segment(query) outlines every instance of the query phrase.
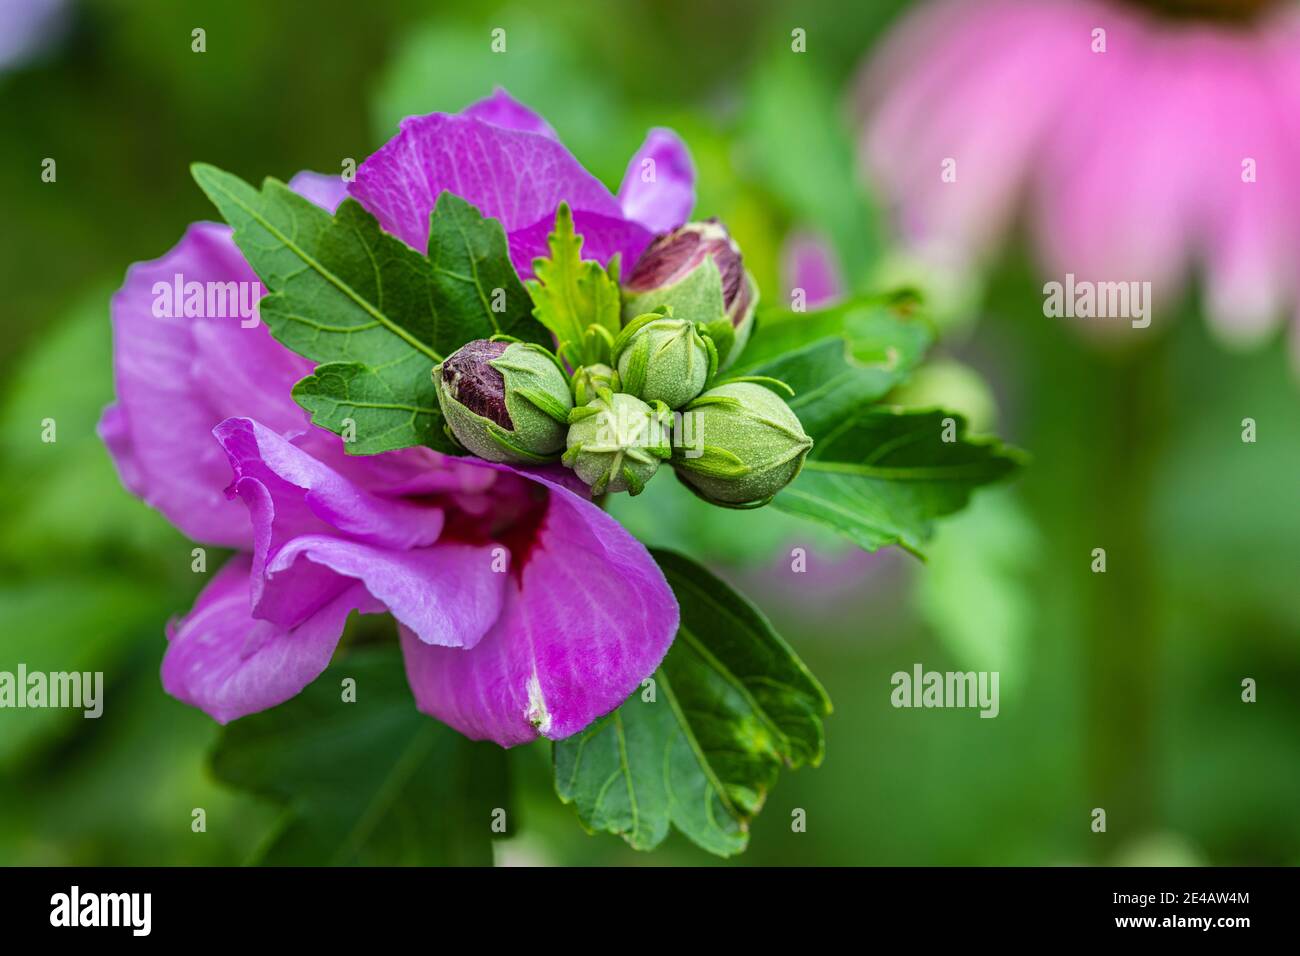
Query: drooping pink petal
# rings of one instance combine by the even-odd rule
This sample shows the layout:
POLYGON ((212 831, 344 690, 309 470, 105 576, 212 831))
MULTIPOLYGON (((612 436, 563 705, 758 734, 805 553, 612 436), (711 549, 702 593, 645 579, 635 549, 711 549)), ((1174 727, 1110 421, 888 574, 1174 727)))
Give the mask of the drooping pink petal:
POLYGON ((300 502, 306 514, 353 539, 386 547, 404 549, 427 546, 437 540, 444 524, 441 510, 372 494, 259 423, 246 418, 234 418, 221 422, 212 432, 227 456, 234 475, 233 484, 252 479, 270 489, 281 511, 286 501, 300 502))
POLYGON ((1300 184, 1285 172, 1300 164, 1300 15, 1293 4, 1276 4, 1256 18, 1230 24, 1196 17, 1173 18, 1129 4, 1084 0, 989 0, 978 5, 957 0, 928 3, 907 18, 864 73, 857 99, 865 120, 862 150, 867 165, 896 208, 903 237, 967 259, 989 250, 1015 215, 1026 209, 1040 259, 1050 278, 1098 282, 1150 282, 1155 316, 1168 313, 1193 272, 1204 274, 1206 313, 1223 340, 1250 345, 1268 334, 1300 296, 1294 265, 1300 250, 1300 184), (954 182, 933 175, 940 156, 955 161, 954 182), (1242 177, 1247 162, 1254 165, 1255 180, 1242 177))
POLYGON ((162 683, 169 694, 200 709, 222 723, 268 708, 290 699, 313 681, 328 665, 350 612, 377 613, 383 609, 359 584, 351 586, 293 629, 286 630, 251 616, 249 586, 251 560, 246 554, 233 557, 210 581, 188 616, 168 629, 169 644, 162 665, 162 683))
POLYGON ((494 473, 472 465, 469 459, 442 454, 422 446, 399 449, 376 455, 347 455, 340 436, 315 427, 292 441, 296 446, 363 488, 385 497, 419 497, 447 493, 480 494, 489 492, 496 480, 494 473))
POLYGON ((1166 302, 1186 275, 1194 243, 1201 172, 1196 163, 1168 163, 1169 156, 1183 150, 1199 150, 1204 131, 1199 105, 1179 92, 1185 80, 1164 44, 1125 13, 1115 13, 1107 22, 1107 53, 1088 55, 1075 73, 1076 85, 1069 110, 1054 129, 1031 194, 1037 204, 1032 219, 1041 259, 1057 282, 1072 274, 1079 280, 1093 282, 1150 281, 1154 295, 1166 302))
MULTIPOLYGON (((1300 57, 1295 52, 1300 49, 1300 10, 1290 6, 1281 6, 1267 25, 1268 57, 1275 83, 1278 111, 1293 149, 1300 143, 1300 57)), ((1297 287, 1291 304, 1292 314, 1289 352, 1294 373, 1300 378, 1300 287, 1297 287)), ((1292 217, 1293 224, 1300 223, 1300 213, 1292 217)), ((1292 187, 1300 192, 1300 184, 1292 179, 1292 187)), ((1300 160, 1293 160, 1289 168, 1296 168, 1300 160)), ((1293 235, 1293 241, 1300 242, 1300 235, 1293 235)), ((1299 200, 1293 208, 1300 208, 1299 200)))
POLYGON ((308 601, 319 584, 318 572, 326 568, 341 580, 356 580, 424 644, 456 649, 475 647, 500 617, 507 589, 508 571, 505 548, 450 543, 410 550, 375 547, 328 535, 309 535, 293 539, 278 550, 266 569, 267 592, 279 599, 281 607, 294 596, 308 601))
POLYGON ((438 197, 445 189, 474 205, 482 215, 499 219, 507 233, 553 218, 560 201, 567 201, 572 209, 620 219, 619 203, 562 145, 541 135, 502 127, 471 117, 436 113, 403 119, 399 133, 362 164, 349 190, 385 229, 419 251, 427 247, 430 215, 438 197))
MULTIPOLYGON (((227 455, 234 477, 228 492, 245 503, 253 530, 253 575, 251 589, 253 613, 286 628, 293 627, 343 592, 354 578, 362 578, 375 596, 385 602, 407 598, 415 602, 410 621, 429 640, 455 641, 440 630, 432 630, 421 610, 433 598, 437 583, 430 583, 427 595, 422 597, 415 585, 385 581, 385 574, 436 572, 439 566, 422 556, 443 531, 444 513, 437 506, 375 495, 312 456, 307 451, 248 419, 229 419, 212 432, 227 455), (359 558, 351 563, 319 542, 334 537, 359 558), (368 575, 357 570, 364 565, 372 571, 368 575)), ((471 621, 467 641, 478 637, 471 621)), ((391 607, 400 619, 404 608, 392 603, 391 607)))
POLYGON ((1016 210, 1016 203, 1051 124, 1066 111, 1075 73, 1089 54, 1089 10, 1073 3, 1043 4, 1027 0, 998 0, 978 7, 957 0, 924 10, 916 25, 900 32, 894 48, 864 74, 861 94, 870 114, 861 142, 868 167, 896 208, 897 225, 908 242, 953 248, 966 256, 982 251, 1001 236, 1016 210), (905 59, 915 64, 900 70, 889 66, 905 59))
POLYGON ((544 465, 524 466, 490 462, 480 459, 467 457, 459 460, 480 469, 496 472, 502 475, 514 476, 517 481, 521 482, 532 492, 536 493, 539 487, 546 488, 557 485, 586 500, 590 500, 590 487, 578 477, 574 471, 558 463, 544 465))
POLYGON ((527 551, 516 558, 523 567, 512 569, 501 617, 473 650, 429 646, 402 627, 402 645, 410 683, 419 708, 474 739, 489 739, 507 747, 543 736, 556 740, 570 735, 621 704, 658 665, 669 646, 679 624, 677 604, 659 568, 642 545, 599 508, 561 486, 533 475, 531 479, 545 486, 549 496, 542 521, 527 551))
POLYGON ((1198 77, 1190 86, 1203 92, 1196 98, 1208 135, 1200 150, 1201 184, 1186 200, 1202 207, 1198 241, 1205 268, 1207 314, 1222 339, 1233 345, 1255 345, 1278 325, 1298 290, 1296 262, 1300 262, 1300 188, 1292 171, 1300 169, 1300 119, 1293 114, 1299 102, 1284 95, 1285 76, 1300 50, 1300 43, 1289 47, 1284 56, 1262 55, 1258 36, 1209 34, 1169 40, 1181 58, 1192 57, 1184 67, 1184 77, 1198 77))
POLYGON ((558 137, 555 131, 545 119, 513 98, 502 87, 497 87, 491 95, 470 105, 461 111, 460 115, 480 120, 502 128, 538 134, 558 142, 558 137))
POLYGON ((629 162, 618 195, 624 216, 640 224, 654 233, 669 232, 687 222, 695 203, 695 170, 687 146, 674 131, 664 128, 651 129, 643 144, 629 162))
POLYGON ((276 493, 277 483, 274 488, 254 477, 241 477, 232 482, 229 491, 245 505, 253 531, 250 597, 253 616, 270 621, 285 629, 291 629, 308 618, 348 588, 350 582, 322 565, 307 563, 271 586, 267 568, 278 552, 298 536, 330 532, 328 525, 312 514, 301 493, 276 493))

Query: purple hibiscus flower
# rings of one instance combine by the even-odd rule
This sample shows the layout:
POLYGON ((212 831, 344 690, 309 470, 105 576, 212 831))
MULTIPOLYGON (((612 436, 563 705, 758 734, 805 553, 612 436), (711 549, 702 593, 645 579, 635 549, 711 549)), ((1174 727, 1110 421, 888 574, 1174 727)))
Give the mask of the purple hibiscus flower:
MULTIPOLYGON (((662 574, 643 546, 589 500, 564 469, 528 471, 412 448, 366 457, 345 455, 341 438, 314 426, 289 393, 313 364, 278 344, 262 325, 230 318, 180 317, 157 307, 159 291, 179 280, 204 287, 257 281, 225 226, 199 222, 162 258, 132 266, 112 303, 117 401, 105 411, 99 427, 125 485, 197 541, 239 551, 208 583, 189 615, 170 626, 161 675, 167 692, 224 722, 276 705, 298 693, 327 667, 350 612, 392 614, 398 625, 408 677, 418 707, 470 737, 509 746, 541 737, 564 738, 615 708, 658 666, 676 631, 679 611, 662 574)), ((569 202, 591 257, 634 260, 656 231, 684 223, 693 203, 693 170, 685 148, 672 132, 655 130, 632 162, 617 199, 578 164, 542 119, 500 91, 460 114, 408 118, 398 135, 362 165, 349 191, 392 233, 423 249, 433 203, 446 188, 504 223, 516 267, 527 275, 560 201, 569 202)), ((291 188, 329 210, 344 199, 344 185, 334 178, 303 172, 291 188)))
POLYGON ((378 219, 383 228, 418 250, 427 247, 430 213, 440 192, 447 189, 501 222, 507 234, 512 262, 522 277, 532 277, 532 259, 549 255, 547 236, 554 226, 556 208, 562 200, 571 206, 576 232, 584 236, 583 255, 606 263, 618 252, 624 276, 656 235, 685 223, 694 204, 694 171, 687 149, 673 131, 654 129, 630 162, 616 198, 561 145, 547 122, 498 89, 492 96, 455 115, 438 113, 404 119, 398 134, 361 165, 349 192, 378 219))

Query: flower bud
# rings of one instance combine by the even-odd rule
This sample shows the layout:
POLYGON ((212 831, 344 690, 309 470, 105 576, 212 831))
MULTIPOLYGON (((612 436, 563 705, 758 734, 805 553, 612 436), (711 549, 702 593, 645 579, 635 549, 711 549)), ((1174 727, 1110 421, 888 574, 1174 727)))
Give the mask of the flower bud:
POLYGON ((688 425, 700 439, 693 455, 690 449, 677 449, 672 462, 679 476, 693 487, 702 498, 726 506, 741 506, 765 503, 797 476, 814 441, 806 435, 798 418, 781 397, 761 385, 748 382, 733 382, 706 391, 682 411, 693 418, 688 425))
POLYGON ((584 406, 597 397, 601 388, 618 391, 617 375, 611 367, 602 363, 597 363, 592 365, 579 367, 573 374, 571 382, 575 406, 584 406))
POLYGON ((729 344, 722 335, 714 334, 723 368, 738 356, 752 330, 754 312, 758 297, 756 284, 744 267, 741 251, 722 224, 715 219, 688 224, 656 238, 637 261, 623 289, 624 320, 663 305, 671 306, 676 316, 708 327, 725 320, 735 338, 729 344))
POLYGON ((574 412, 567 436, 567 449, 562 460, 597 494, 626 491, 638 495, 658 469, 660 462, 672 456, 667 430, 671 422, 669 410, 660 403, 654 407, 629 394, 602 390, 600 397, 574 412))
POLYGON ((679 408, 694 398, 703 390, 709 374, 711 361, 709 347, 694 323, 685 319, 666 317, 659 313, 651 313, 632 321, 625 330, 616 341, 616 361, 622 390, 647 402, 660 401, 671 409, 679 408))
POLYGON ((567 420, 572 404, 567 378, 555 358, 539 345, 475 339, 460 348, 433 370, 438 400, 448 427, 457 441, 470 452, 488 461, 512 463, 536 463, 548 460, 564 446, 567 420))

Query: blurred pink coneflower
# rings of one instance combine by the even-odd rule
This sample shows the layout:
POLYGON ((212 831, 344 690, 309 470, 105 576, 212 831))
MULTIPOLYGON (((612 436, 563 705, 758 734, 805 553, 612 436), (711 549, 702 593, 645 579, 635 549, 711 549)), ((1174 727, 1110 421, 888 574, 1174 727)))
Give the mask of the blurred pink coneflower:
MULTIPOLYGON (((904 241, 977 260, 986 257, 1021 216, 1047 277, 1062 281, 1067 273, 1094 281, 1151 281, 1157 308, 1175 298, 1195 270, 1201 277, 1205 310, 1215 330, 1228 343, 1249 345, 1267 336, 1289 315, 1300 330, 1300 9, 1280 0, 946 0, 925 5, 902 23, 861 73, 856 102, 863 122, 861 146, 864 163, 893 206, 904 241)), ((1299 333, 1291 338, 1300 361, 1299 333)))

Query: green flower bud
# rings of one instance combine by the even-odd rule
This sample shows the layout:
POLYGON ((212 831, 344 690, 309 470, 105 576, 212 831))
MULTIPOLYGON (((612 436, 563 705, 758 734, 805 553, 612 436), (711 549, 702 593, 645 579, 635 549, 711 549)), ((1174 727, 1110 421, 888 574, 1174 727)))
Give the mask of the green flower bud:
POLYGON ((554 357, 539 345, 475 339, 460 348, 432 371, 438 398, 448 428, 459 443, 470 452, 489 461, 511 463, 537 463, 550 460, 563 447, 572 400, 566 375, 554 357))
POLYGON ((671 412, 660 403, 651 406, 632 395, 602 390, 600 397, 573 412, 567 438, 567 449, 562 460, 597 494, 627 491, 636 496, 654 475, 662 461, 671 457, 671 446, 667 431, 671 424, 671 412))
POLYGON ((752 331, 759 290, 744 266, 741 251, 722 224, 715 219, 689 223, 671 232, 658 236, 637 261, 623 287, 623 320, 663 305, 671 306, 676 316, 704 326, 710 333, 717 347, 721 367, 725 368, 740 354, 752 331))
POLYGON ((679 408, 697 396, 703 390, 711 370, 716 368, 716 353, 711 357, 710 345, 691 321, 666 316, 662 313, 650 313, 636 319, 625 328, 615 343, 615 356, 622 390, 648 402, 661 401, 671 409, 679 408))
POLYGON ((684 428, 690 429, 699 440, 674 450, 673 465, 678 475, 706 500, 725 506, 763 505, 797 476, 814 441, 806 435, 798 418, 782 398, 764 386, 748 382, 734 382, 709 389, 683 410, 684 428))
POLYGON ((611 367, 602 363, 579 367, 574 373, 571 382, 575 406, 584 406, 597 397, 601 389, 618 390, 617 375, 611 367))

